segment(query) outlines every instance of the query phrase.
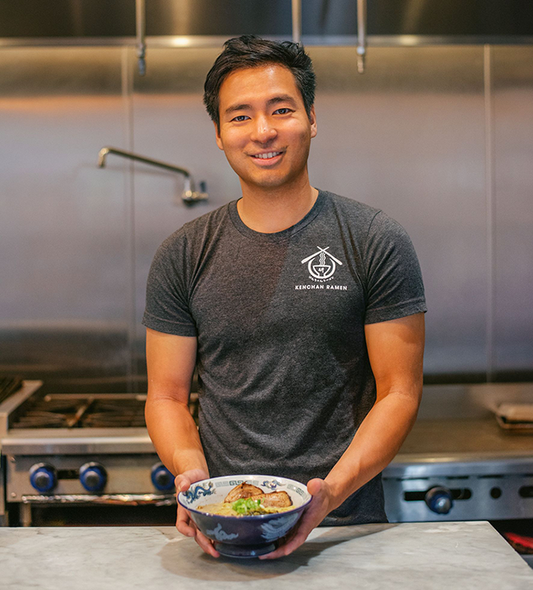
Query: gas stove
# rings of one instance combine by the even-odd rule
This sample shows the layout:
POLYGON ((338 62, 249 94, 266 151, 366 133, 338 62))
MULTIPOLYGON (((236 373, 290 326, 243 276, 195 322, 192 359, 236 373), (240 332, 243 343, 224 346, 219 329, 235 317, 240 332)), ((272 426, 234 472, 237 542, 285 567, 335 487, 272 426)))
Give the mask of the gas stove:
POLYGON ((517 383, 511 384, 446 385, 425 386, 418 419, 395 459, 383 472, 386 512, 391 522, 482 520, 498 520, 533 519, 533 429, 518 429, 514 431, 502 427, 498 417, 498 410, 503 404, 527 407, 533 404, 533 383, 517 383))
MULTIPOLYGON (((0 471, 0 517, 3 517, 3 501, 20 508, 22 524, 29 525, 32 521, 32 507, 52 505, 171 505, 176 502, 172 476, 159 460, 144 424, 145 395, 125 394, 43 394, 40 381, 24 381, 21 388, 0 403, 0 441, 3 465, 0 471)), ((533 519, 533 433, 512 433, 500 427, 495 415, 496 408, 503 403, 533 403, 533 384, 520 384, 436 386, 425 387, 418 420, 395 459, 383 472, 386 511, 391 522, 467 520, 533 519)), ((191 395, 191 413, 197 413, 197 396, 191 395)))
POLYGON ((0 441, 4 461, 5 497, 7 504, 20 504, 23 524, 31 524, 31 506, 47 504, 103 504, 142 505, 146 504, 167 505, 175 503, 174 478, 159 460, 145 426, 144 411, 146 395, 126 394, 44 394, 39 391, 42 382, 24 380, 22 388, 0 404, 0 441))

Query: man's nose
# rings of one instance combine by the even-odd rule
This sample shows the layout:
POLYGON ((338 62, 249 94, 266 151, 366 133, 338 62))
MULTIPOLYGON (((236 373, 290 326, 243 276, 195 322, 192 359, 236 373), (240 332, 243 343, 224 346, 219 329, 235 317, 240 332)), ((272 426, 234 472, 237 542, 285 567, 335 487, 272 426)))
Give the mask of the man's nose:
POLYGON ((276 137, 277 133, 275 127, 269 117, 258 117, 255 122, 254 130, 252 139, 259 143, 267 143, 276 137))

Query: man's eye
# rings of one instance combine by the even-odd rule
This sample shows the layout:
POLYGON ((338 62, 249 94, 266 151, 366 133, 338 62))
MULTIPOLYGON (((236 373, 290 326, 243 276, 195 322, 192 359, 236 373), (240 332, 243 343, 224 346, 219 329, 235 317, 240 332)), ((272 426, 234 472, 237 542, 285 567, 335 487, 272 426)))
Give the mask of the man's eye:
POLYGON ((232 121, 236 122, 240 122, 244 121, 249 118, 245 115, 240 115, 233 118, 232 121))
POLYGON ((292 112, 292 110, 286 107, 282 107, 284 108, 280 108, 275 111, 274 114, 287 114, 291 112, 292 112))

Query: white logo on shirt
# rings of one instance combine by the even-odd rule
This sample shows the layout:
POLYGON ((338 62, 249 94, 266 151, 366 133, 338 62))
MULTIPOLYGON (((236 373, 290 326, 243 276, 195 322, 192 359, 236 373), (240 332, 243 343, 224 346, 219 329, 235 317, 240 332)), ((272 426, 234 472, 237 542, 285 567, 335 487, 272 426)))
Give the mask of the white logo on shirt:
POLYGON ((321 281, 325 281, 331 279, 338 265, 342 266, 342 262, 328 252, 329 246, 325 248, 318 247, 318 251, 310 256, 302 260, 301 263, 303 264, 307 263, 310 276, 314 279, 321 281))

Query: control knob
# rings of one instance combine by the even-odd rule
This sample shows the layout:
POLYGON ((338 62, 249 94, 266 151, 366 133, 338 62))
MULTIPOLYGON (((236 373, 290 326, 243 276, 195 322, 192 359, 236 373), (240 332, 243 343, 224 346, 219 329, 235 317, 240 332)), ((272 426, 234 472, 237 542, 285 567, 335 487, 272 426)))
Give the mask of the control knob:
POLYGON ((107 481, 107 472, 101 464, 94 462, 88 462, 81 466, 79 472, 79 478, 82 485, 88 492, 98 492, 103 490, 107 481))
POLYGON ((453 506, 453 496, 451 490, 442 486, 436 486, 427 491, 424 498, 429 509, 438 514, 448 514, 453 506))
POLYGON ((174 485, 174 477, 170 471, 161 463, 157 463, 152 467, 151 474, 151 479, 153 484, 158 490, 163 491, 167 491, 173 489, 174 485))
POLYGON ((38 492, 45 493, 50 491, 57 485, 57 476, 55 468, 51 465, 46 463, 37 463, 32 466, 30 470, 30 483, 38 492))

